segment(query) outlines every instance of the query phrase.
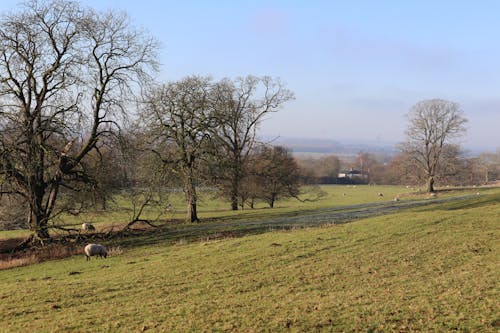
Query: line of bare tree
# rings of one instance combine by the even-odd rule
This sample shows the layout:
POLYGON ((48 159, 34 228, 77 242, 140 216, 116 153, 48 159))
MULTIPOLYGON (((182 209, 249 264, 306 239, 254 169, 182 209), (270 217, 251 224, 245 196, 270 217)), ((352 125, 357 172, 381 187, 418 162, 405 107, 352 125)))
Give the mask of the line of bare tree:
POLYGON ((161 167, 143 162, 145 170, 161 169, 180 180, 186 197, 190 221, 198 221, 196 188, 206 176, 210 164, 215 168, 210 177, 225 185, 232 209, 237 209, 246 166, 256 142, 256 130, 266 115, 277 110, 294 95, 277 79, 250 76, 214 82, 211 78, 189 77, 178 82, 156 85, 153 77, 157 69, 157 41, 147 33, 132 26, 125 14, 116 12, 97 12, 66 0, 34 0, 22 3, 19 11, 2 15, 0 23, 0 200, 7 197, 23 203, 27 213, 27 226, 40 239, 48 238, 51 219, 63 212, 76 209, 74 203, 82 204, 86 195, 105 207, 106 200, 121 174, 129 180, 122 183, 131 185, 146 176, 139 177, 137 163, 135 170, 110 163, 110 159, 127 164, 141 156, 150 161, 145 151, 153 152, 161 162, 161 167), (141 145, 134 140, 135 153, 116 153, 126 140, 119 134, 124 131, 131 133, 124 125, 132 109, 138 105, 141 98, 141 121, 134 125, 144 130, 141 145), (142 92, 147 92, 144 103, 142 92))
POLYGON ((187 205, 188 220, 192 222, 198 221, 196 188, 210 180, 212 184, 217 184, 231 203, 231 209, 237 210, 244 180, 247 176, 247 165, 257 143, 256 138, 257 129, 267 114, 277 111, 285 102, 293 98, 293 94, 278 80, 267 77, 249 76, 232 80, 226 78, 216 82, 209 77, 191 76, 176 82, 167 83, 151 90, 146 98, 142 111, 143 116, 137 126, 146 137, 148 145, 147 149, 153 152, 157 157, 182 183, 187 205))
MULTIPOLYGON (((262 121, 295 97, 278 78, 249 76, 216 80, 210 77, 190 76, 175 82, 157 83, 153 77, 158 70, 157 53, 159 44, 148 33, 134 27, 125 14, 116 12, 98 12, 68 0, 32 0, 22 4, 17 12, 1 15, 0 23, 0 214, 18 215, 25 211, 25 224, 39 240, 47 239, 55 217, 63 213, 77 213, 88 206, 106 209, 108 201, 127 190, 133 200, 131 223, 138 221, 148 204, 166 204, 162 197, 170 189, 182 189, 186 201, 188 221, 198 222, 198 189, 205 187, 215 188, 219 195, 226 198, 231 209, 253 207, 258 199, 271 207, 281 198, 299 196, 299 181, 334 178, 340 169, 341 161, 333 155, 314 162, 297 162, 286 148, 265 145, 257 141, 257 132, 262 121)), ((498 165, 497 155, 483 156, 479 160, 464 159, 456 139, 465 133, 466 120, 458 104, 441 99, 418 102, 410 112, 407 140, 401 147, 401 153, 389 162, 382 163, 368 153, 359 154, 356 164, 370 182, 384 183, 405 182, 427 182, 428 191, 434 191, 434 183, 470 175, 478 169, 486 181, 492 178, 491 163, 498 165)))

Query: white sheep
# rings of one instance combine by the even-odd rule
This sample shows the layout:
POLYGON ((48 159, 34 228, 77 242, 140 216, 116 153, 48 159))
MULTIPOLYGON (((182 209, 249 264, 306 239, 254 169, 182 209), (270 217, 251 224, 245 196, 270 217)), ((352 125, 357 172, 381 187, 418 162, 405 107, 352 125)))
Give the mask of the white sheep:
POLYGON ((84 231, 94 231, 96 230, 94 226, 90 223, 86 223, 88 222, 82 224, 81 229, 84 231))
POLYGON ((84 251, 86 258, 87 262, 89 260, 91 256, 98 256, 102 258, 107 258, 107 250, 103 245, 99 244, 89 244, 85 246, 84 251))

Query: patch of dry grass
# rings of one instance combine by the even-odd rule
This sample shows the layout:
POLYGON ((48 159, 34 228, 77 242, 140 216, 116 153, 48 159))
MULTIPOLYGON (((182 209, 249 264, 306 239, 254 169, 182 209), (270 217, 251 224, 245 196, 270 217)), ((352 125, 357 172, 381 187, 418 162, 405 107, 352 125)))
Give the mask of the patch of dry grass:
POLYGON ((42 248, 34 248, 21 252, 9 254, 4 253, 0 259, 0 270, 23 266, 39 263, 45 261, 66 258, 76 254, 80 254, 83 253, 83 247, 73 245, 51 244, 42 248))

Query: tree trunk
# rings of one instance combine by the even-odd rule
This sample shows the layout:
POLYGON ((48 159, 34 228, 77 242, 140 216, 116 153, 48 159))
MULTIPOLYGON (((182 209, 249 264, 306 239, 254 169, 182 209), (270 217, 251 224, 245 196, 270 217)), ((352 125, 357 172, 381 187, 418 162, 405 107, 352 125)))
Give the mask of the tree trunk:
MULTIPOLYGON (((43 210, 43 205, 44 191, 42 186, 31 186, 31 197, 29 205, 28 217, 27 217, 30 230, 39 240, 45 240, 49 238, 49 234, 48 225, 49 216, 47 216, 47 211, 43 210)), ((36 181, 32 180, 33 184, 36 181)))
POLYGON ((196 187, 192 180, 190 178, 185 186, 185 191, 187 206, 187 220, 192 223, 197 221, 198 223, 199 219, 197 215, 197 200, 196 187))
POLYGON ((50 238, 48 224, 48 217, 42 212, 38 210, 30 209, 28 220, 28 224, 30 229, 37 239, 41 240, 45 240, 50 238))
POLYGON ((107 201, 106 196, 107 195, 103 194, 100 199, 101 199, 101 209, 104 211, 108 210, 107 209, 107 201))
POLYGON ((188 218, 189 222, 193 223, 195 222, 199 222, 199 219, 197 215, 197 207, 196 200, 192 200, 192 201, 188 203, 188 218))
POLYGON ((46 222, 40 224, 38 229, 36 233, 37 238, 41 240, 45 240, 50 238, 48 226, 46 222))
POLYGON ((238 210, 238 203, 239 183, 239 175, 235 174, 234 176, 233 174, 233 178, 231 181, 231 189, 230 196, 231 206, 231 210, 235 211, 238 210))
POLYGON ((434 178, 433 176, 429 176, 427 186, 427 192, 431 193, 434 192, 434 178))
POLYGON ((275 194, 271 194, 270 201, 269 199, 269 204, 270 208, 274 208, 274 204, 276 199, 276 195, 275 194))

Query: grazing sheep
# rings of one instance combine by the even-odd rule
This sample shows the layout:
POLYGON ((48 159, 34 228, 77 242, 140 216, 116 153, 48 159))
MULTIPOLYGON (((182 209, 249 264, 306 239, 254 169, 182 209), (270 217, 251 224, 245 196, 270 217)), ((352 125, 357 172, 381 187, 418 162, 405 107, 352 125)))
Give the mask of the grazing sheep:
POLYGON ((395 202, 399 202, 401 200, 397 197, 395 197, 394 200, 395 202))
POLYGON ((107 258, 107 251, 105 247, 103 245, 99 244, 89 244, 85 246, 84 251, 86 258, 87 262, 89 260, 91 256, 97 256, 107 258))
POLYGON ((85 231, 94 231, 96 230, 94 226, 90 223, 83 223, 81 227, 82 230, 85 231))
POLYGON ((384 196, 383 193, 378 193, 379 198, 380 197, 383 197, 384 196))

